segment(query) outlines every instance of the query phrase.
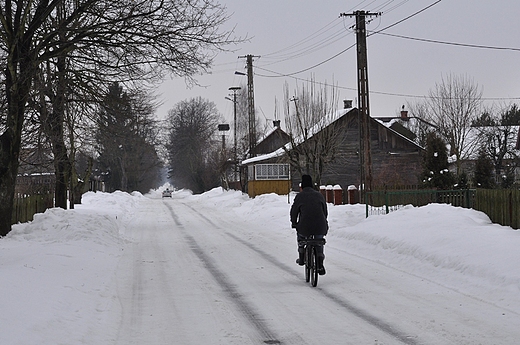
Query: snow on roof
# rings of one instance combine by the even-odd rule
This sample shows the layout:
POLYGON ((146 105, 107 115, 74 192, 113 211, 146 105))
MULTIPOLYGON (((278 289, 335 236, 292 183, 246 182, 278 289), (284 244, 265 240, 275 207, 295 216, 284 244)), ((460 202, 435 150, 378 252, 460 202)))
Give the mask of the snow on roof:
POLYGON ((397 122, 394 118, 394 120, 389 122, 385 122, 377 118, 373 118, 374 120, 382 125, 392 132, 396 135, 413 144, 414 145, 418 146, 419 148, 424 149, 423 147, 413 140, 394 130, 389 123, 393 123, 397 122))
MULTIPOLYGON (((294 139, 294 143, 298 145, 319 132, 345 115, 352 110, 357 108, 349 108, 347 109, 341 109, 336 111, 329 116, 325 117, 312 128, 308 132, 308 136, 306 139, 303 134, 294 139)), ((243 165, 262 161, 282 156, 287 151, 292 150, 292 143, 290 142, 282 147, 271 153, 250 158, 242 161, 243 165)), ((401 134, 390 127, 394 123, 399 119, 394 119, 387 122, 377 118, 371 118, 387 128, 391 132, 418 147, 424 149, 423 147, 419 145, 414 141, 401 134)))
MULTIPOLYGON (((355 108, 351 108, 345 109, 344 108, 339 110, 334 111, 330 116, 325 116, 317 123, 307 132, 307 138, 303 135, 298 136, 294 139, 294 143, 297 145, 303 142, 307 139, 311 137, 342 117, 349 112, 355 108)), ((242 164, 245 165, 282 156, 288 150, 292 149, 292 144, 293 143, 289 142, 282 147, 271 153, 258 156, 247 159, 242 161, 242 164)), ((264 136, 267 137, 268 135, 264 136)))

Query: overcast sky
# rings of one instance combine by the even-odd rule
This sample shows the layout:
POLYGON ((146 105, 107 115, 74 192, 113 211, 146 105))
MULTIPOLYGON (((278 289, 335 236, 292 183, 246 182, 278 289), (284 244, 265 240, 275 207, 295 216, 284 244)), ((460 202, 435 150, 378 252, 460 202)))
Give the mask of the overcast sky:
MULTIPOLYGON (((482 88, 486 103, 520 103, 520 2, 515 0, 480 1, 468 0, 402 0, 311 1, 305 0, 220 0, 232 16, 225 28, 235 26, 235 35, 251 37, 250 41, 231 48, 234 52, 218 54, 211 74, 196 77, 203 87, 187 88, 183 79, 167 80, 159 90, 163 104, 158 113, 162 119, 178 101, 200 96, 214 102, 228 123, 232 124, 233 112, 232 102, 225 99, 231 86, 245 85, 247 78, 233 74, 236 70, 245 72, 245 60, 238 57, 249 54, 260 56, 254 60, 254 80, 255 106, 262 121, 270 123, 275 116, 275 100, 283 102, 283 86, 286 81, 293 95, 297 86, 312 77, 318 82, 338 84, 340 99, 357 99, 355 34, 352 29, 354 18, 340 17, 340 13, 352 13, 356 10, 382 12, 381 16, 372 19, 367 25, 368 34, 398 23, 390 28, 367 38, 371 116, 395 116, 404 104, 417 102, 447 75, 466 75, 482 88), (482 46, 487 48, 475 48, 414 40, 419 39, 482 46), (409 38, 390 36, 399 35, 409 38)), ((284 117, 281 107, 277 117, 284 117)))

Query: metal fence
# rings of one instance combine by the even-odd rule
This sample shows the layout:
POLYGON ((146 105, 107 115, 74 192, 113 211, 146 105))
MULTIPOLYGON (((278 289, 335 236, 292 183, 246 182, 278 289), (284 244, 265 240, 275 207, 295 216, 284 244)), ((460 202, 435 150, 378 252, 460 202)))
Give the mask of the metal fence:
POLYGON ((395 191, 379 191, 367 192, 366 199, 366 216, 378 214, 387 214, 392 211, 396 210, 406 205, 423 206, 432 203, 444 203, 467 208, 472 208, 474 203, 475 193, 475 189, 469 189, 465 190, 417 190, 395 191))

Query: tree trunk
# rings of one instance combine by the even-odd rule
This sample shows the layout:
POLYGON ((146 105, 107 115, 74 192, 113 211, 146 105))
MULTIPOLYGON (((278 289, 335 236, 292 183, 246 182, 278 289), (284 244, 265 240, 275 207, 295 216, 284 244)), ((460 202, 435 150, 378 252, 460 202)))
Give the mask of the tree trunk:
POLYGON ((18 134, 12 128, 8 128, 0 137, 0 220, 0 237, 7 235, 11 231, 13 208, 14 194, 17 174, 19 162, 18 159, 20 148, 21 130, 18 134))
MULTIPOLYGON (((10 232, 11 227, 15 186, 19 163, 19 157, 21 146, 21 138, 26 104, 32 80, 30 77, 30 70, 32 65, 27 53, 26 58, 18 56, 9 56, 6 62, 5 77, 4 83, 6 92, 7 110, 5 127, 5 131, 0 136, 0 236, 5 236, 10 232)), ((26 51, 20 47, 21 52, 26 51)))
POLYGON ((88 167, 86 171, 84 176, 82 178, 80 182, 78 178, 79 176, 75 171, 74 167, 72 167, 73 175, 72 173, 73 178, 73 182, 74 204, 81 204, 82 198, 82 194, 88 191, 89 187, 89 182, 93 167, 93 159, 89 157, 88 163, 88 167))
MULTIPOLYGON (((59 57, 56 63, 58 75, 56 89, 52 102, 52 110, 46 120, 44 126, 47 136, 51 142, 54 159, 55 174, 56 178, 55 193, 55 206, 60 208, 67 209, 67 193, 68 179, 70 172, 70 163, 64 137, 65 105, 66 98, 65 94, 67 90, 67 83, 65 78, 66 68, 66 61, 65 57, 59 57)), ((52 90, 53 87, 48 88, 52 90)))

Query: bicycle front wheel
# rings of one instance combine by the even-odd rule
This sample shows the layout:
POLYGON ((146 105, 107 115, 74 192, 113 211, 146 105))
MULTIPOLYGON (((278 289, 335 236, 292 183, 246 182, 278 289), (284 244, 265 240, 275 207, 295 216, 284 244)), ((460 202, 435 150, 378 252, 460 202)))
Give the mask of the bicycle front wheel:
POLYGON ((310 273, 310 282, 313 287, 316 287, 318 282, 318 264, 317 260, 318 256, 317 255, 316 249, 313 245, 311 252, 311 253, 310 268, 311 266, 310 273))

